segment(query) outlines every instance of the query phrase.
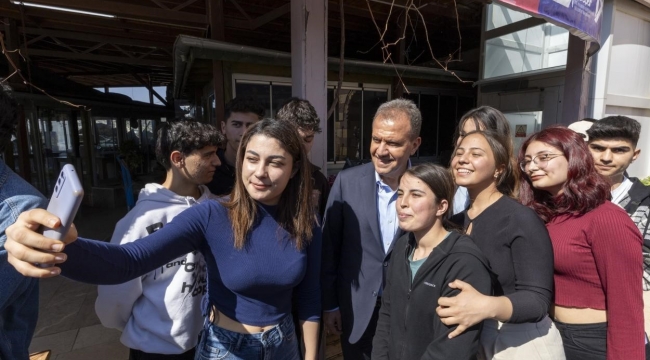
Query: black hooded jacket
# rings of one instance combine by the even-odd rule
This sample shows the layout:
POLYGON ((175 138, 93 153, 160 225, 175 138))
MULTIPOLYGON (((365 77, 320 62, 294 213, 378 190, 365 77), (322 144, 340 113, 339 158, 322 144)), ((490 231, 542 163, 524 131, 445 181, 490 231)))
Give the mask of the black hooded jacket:
POLYGON ((457 279, 467 282, 480 292, 490 296, 492 292, 491 272, 487 260, 470 237, 452 231, 431 253, 419 269, 411 283, 411 270, 408 258, 416 244, 413 234, 409 233, 399 238, 394 248, 383 295, 377 328, 373 342, 372 359, 409 360, 453 359, 458 360, 475 359, 479 346, 479 340, 482 323, 472 327, 453 339, 448 339, 448 334, 457 326, 448 326, 443 324, 435 311, 440 297, 452 297, 460 292, 447 285, 457 279))

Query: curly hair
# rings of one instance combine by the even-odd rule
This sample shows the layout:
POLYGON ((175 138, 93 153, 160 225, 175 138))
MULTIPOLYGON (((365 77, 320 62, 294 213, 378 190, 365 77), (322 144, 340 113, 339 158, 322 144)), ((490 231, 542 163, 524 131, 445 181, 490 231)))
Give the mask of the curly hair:
POLYGON ((13 135, 18 121, 17 105, 16 101, 11 97, 9 88, 3 86, 0 89, 0 151, 5 151, 6 146, 10 144, 12 133, 13 135))
POLYGON ((519 193, 521 203, 533 209, 544 222, 548 222, 557 216, 564 214, 582 215, 596 208, 611 197, 610 186, 607 180, 596 171, 593 158, 586 144, 581 136, 575 132, 563 126, 552 126, 532 135, 522 144, 518 157, 519 162, 524 160, 527 148, 534 141, 542 142, 555 148, 562 152, 568 163, 567 181, 563 185, 560 195, 554 196, 548 192, 534 188, 530 179, 526 174, 522 172, 519 193))
POLYGON ((202 123, 195 121, 173 121, 175 122, 164 123, 158 128, 155 152, 157 161, 168 171, 171 167, 170 155, 174 151, 179 151, 185 155, 189 154, 195 150, 201 149, 207 146, 218 146, 225 141, 225 137, 213 125, 202 123))
POLYGON ((297 98, 298 97, 292 97, 285 102, 279 109, 276 115, 276 120, 285 121, 290 121, 301 130, 312 131, 315 133, 320 133, 323 131, 320 127, 320 120, 316 111, 309 101, 297 98))

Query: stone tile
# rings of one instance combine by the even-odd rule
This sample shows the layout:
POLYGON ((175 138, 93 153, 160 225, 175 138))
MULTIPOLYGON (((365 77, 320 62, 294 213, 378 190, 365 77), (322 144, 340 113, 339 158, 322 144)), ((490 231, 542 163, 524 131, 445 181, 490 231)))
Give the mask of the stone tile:
POLYGON ((89 287, 87 285, 74 282, 66 279, 68 281, 59 287, 54 295, 48 302, 45 306, 45 310, 46 309, 63 305, 69 303, 79 301, 83 302, 85 298, 89 291, 89 287))
POLYGON ((58 354, 68 352, 72 350, 78 332, 77 328, 72 330, 66 331, 50 335, 34 338, 33 338, 28 352, 32 353, 47 350, 51 351, 50 359, 54 359, 58 354))
POLYGON ((62 283, 68 280, 60 276, 56 277, 39 280, 39 308, 43 308, 51 300, 62 283))
POLYGON ((114 342, 105 343, 93 346, 90 346, 64 353, 59 354, 56 358, 50 360, 90 360, 88 359, 97 360, 127 360, 129 356, 129 350, 118 341, 112 341, 114 342))
POLYGON ((71 298, 68 302, 63 302, 56 305, 39 309, 39 316, 34 337, 43 336, 63 332, 71 329, 77 314, 84 301, 84 297, 71 298))
POLYGON ((100 324, 82 328, 79 329, 77 337, 73 346, 73 350, 77 350, 83 348, 101 344, 118 341, 122 333, 118 330, 106 328, 100 324))
POLYGON ((92 291, 86 295, 84 301, 79 310, 72 324, 72 328, 81 328, 99 324, 101 323, 95 312, 95 301, 97 297, 96 291, 92 291))

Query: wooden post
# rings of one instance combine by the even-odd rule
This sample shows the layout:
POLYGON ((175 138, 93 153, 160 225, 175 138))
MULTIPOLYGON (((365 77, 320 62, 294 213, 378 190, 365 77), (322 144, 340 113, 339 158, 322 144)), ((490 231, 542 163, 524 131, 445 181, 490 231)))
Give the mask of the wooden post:
POLYGON ((322 169, 323 173, 327 175, 327 83, 327 26, 328 2, 324 0, 291 0, 291 15, 292 95, 307 100, 314 106, 321 121, 322 133, 316 135, 311 153, 311 161, 322 169))
POLYGON ((585 41, 571 34, 570 33, 569 38, 566 69, 565 72, 565 82, 562 109, 562 115, 559 124, 567 125, 586 117, 588 106, 590 83, 591 77, 589 71, 591 64, 591 60, 587 61, 587 54, 586 56, 587 45, 585 41))
MULTIPOLYGON (((219 61, 213 60, 213 75, 212 79, 213 83, 215 99, 215 117, 212 123, 219 129, 221 129, 221 122, 226 120, 224 118, 225 106, 223 66, 223 62, 219 61)), ((207 2, 209 25, 210 23, 210 38, 214 40, 224 41, 225 39, 224 17, 223 4, 224 0, 206 0, 207 2)), ((211 104, 208 104, 207 112, 211 111, 211 104)))

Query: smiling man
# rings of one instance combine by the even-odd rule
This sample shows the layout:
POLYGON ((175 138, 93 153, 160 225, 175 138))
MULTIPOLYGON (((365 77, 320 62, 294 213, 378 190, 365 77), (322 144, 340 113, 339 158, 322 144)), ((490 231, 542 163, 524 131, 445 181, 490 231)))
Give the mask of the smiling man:
MULTIPOLYGON (((587 132, 589 139, 588 146, 594 158, 596 168, 600 174, 608 177, 612 185, 612 202, 625 209, 642 234, 644 239, 643 251, 644 255, 644 265, 643 284, 646 318, 650 318, 650 223, 648 219, 650 215, 650 187, 646 186, 637 178, 627 178, 626 173, 627 168, 639 157, 641 150, 637 146, 642 126, 636 120, 623 116, 610 116, 597 121, 587 132)), ((646 332, 650 332, 650 322, 646 321, 646 332)))
POLYGON ((370 359, 386 271, 395 239, 401 235, 398 225, 396 210, 397 189, 400 178, 409 165, 409 157, 415 154, 420 144, 421 113, 411 100, 397 99, 381 104, 373 119, 370 151, 372 162, 340 172, 332 187, 326 206, 323 233, 323 269, 322 274, 324 322, 329 333, 342 334, 341 341, 344 358, 348 360, 370 359))

